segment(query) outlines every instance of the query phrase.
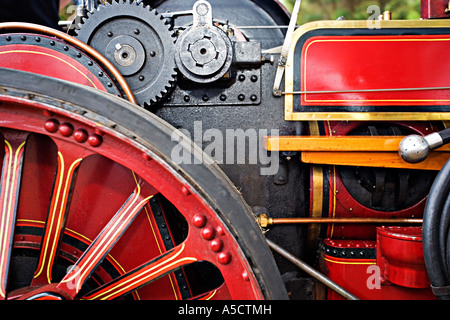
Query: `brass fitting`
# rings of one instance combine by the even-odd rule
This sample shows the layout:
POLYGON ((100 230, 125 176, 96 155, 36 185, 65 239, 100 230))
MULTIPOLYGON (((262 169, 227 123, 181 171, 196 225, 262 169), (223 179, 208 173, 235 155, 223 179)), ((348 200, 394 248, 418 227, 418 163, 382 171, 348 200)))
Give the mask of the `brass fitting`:
POLYGON ((391 20, 392 15, 390 11, 384 11, 383 13, 378 16, 378 20, 391 20))
POLYGON ((262 214, 258 216, 257 219, 258 224, 263 228, 267 228, 269 226, 273 224, 273 218, 269 218, 266 214, 262 214))

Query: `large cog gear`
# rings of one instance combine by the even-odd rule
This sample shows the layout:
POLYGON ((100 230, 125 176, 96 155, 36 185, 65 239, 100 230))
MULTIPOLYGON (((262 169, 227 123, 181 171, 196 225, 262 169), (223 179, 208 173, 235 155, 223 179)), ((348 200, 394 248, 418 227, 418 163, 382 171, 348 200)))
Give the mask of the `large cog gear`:
POLYGON ((114 1, 101 6, 92 12, 88 13, 87 17, 82 19, 76 37, 101 53, 121 72, 134 94, 138 104, 142 106, 153 105, 164 97, 173 85, 176 79, 175 48, 175 35, 167 21, 153 9, 141 3, 126 0, 120 2, 114 1))

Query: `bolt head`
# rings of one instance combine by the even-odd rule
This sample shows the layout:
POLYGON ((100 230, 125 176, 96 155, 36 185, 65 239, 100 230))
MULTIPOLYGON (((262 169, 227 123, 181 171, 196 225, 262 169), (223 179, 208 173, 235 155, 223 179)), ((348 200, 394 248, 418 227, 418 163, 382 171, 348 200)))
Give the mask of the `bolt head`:
POLYGON ((88 137, 88 142, 91 146, 96 147, 100 146, 102 143, 102 137, 96 134, 94 134, 88 137))
POLYGON ((214 237, 215 233, 213 228, 205 227, 207 228, 202 229, 201 233, 202 237, 206 240, 212 240, 214 237))
POLYGON ((55 119, 49 119, 51 120, 47 120, 44 125, 45 130, 51 133, 56 133, 54 132, 58 131, 59 126, 59 122, 55 119))
POLYGON ((198 214, 193 217, 192 221, 195 227, 201 228, 205 226, 207 221, 207 219, 204 215, 198 214))
POLYGON ((216 230, 218 233, 218 234, 223 236, 224 234, 225 236, 225 231, 223 227, 221 226, 217 226, 216 230))
POLYGON ((186 196, 190 195, 190 193, 189 189, 185 186, 183 186, 181 190, 184 195, 186 196))
POLYGON ((63 123, 59 128, 59 133, 63 136, 68 137, 72 135, 74 130, 72 125, 68 123, 63 123))
POLYGON ((230 263, 232 258, 231 254, 227 252, 220 252, 218 256, 218 262, 221 264, 226 265, 230 263))
POLYGON ((211 250, 215 252, 218 252, 222 250, 223 246, 223 241, 219 239, 215 239, 211 241, 210 246, 211 250))
POLYGON ((85 142, 88 138, 88 133, 83 129, 79 129, 74 132, 74 138, 77 142, 81 143, 85 142))
POLYGON ((144 152, 143 154, 142 152, 142 156, 145 160, 150 161, 152 159, 150 155, 144 152))

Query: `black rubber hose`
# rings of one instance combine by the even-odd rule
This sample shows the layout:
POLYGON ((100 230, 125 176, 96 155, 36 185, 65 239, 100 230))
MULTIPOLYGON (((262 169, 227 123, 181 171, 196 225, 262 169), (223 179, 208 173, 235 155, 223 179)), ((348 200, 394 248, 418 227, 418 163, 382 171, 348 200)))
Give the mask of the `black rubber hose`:
MULTIPOLYGON (((442 260, 441 250, 447 250, 439 245, 440 241, 439 238, 441 217, 450 189, 450 159, 443 167, 437 176, 431 188, 424 212, 423 223, 423 248, 426 267, 432 287, 437 288, 442 288, 448 286, 447 271, 442 260)), ((443 300, 450 300, 450 294, 440 294, 436 296, 443 300)))
POLYGON ((450 267, 449 269, 450 263, 450 234, 448 231, 447 234, 446 249, 446 253, 447 271, 447 278, 450 278, 450 267))
POLYGON ((443 144, 449 143, 450 141, 450 128, 448 128, 443 130, 439 132, 438 132, 441 137, 443 141, 443 144))
POLYGON ((439 245, 440 249, 441 259, 446 276, 447 283, 449 282, 450 278, 448 274, 448 267, 449 265, 447 259, 448 255, 447 252, 449 248, 447 247, 449 229, 450 219, 450 193, 449 193, 444 204, 441 215, 439 225, 439 245))

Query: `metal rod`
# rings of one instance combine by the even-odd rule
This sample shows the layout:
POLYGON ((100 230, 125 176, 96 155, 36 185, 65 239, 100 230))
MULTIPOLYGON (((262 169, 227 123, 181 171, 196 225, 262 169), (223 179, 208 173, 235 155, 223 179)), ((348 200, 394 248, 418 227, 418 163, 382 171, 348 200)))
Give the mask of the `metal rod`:
POLYGON ((303 223, 376 223, 374 224, 381 223, 406 224, 421 224, 423 221, 423 219, 412 219, 404 218, 406 219, 398 218, 272 218, 272 224, 280 224, 303 223))
POLYGON ((182 16, 186 16, 193 15, 193 10, 184 10, 186 11, 181 11, 169 12, 161 13, 162 17, 165 18, 169 18, 182 16))
POLYGON ((339 285, 334 282, 330 279, 301 260, 287 251, 271 241, 266 239, 268 244, 271 249, 287 260, 292 263, 296 266, 328 287, 345 298, 349 300, 359 300, 359 298, 349 292, 339 285))
MULTIPOLYGON (((252 25, 243 26, 239 26, 231 25, 232 28, 243 29, 286 29, 290 26, 286 25, 272 25, 274 26, 256 25, 252 26, 252 25)), ((294 26, 297 28, 301 26, 299 25, 294 26)))

